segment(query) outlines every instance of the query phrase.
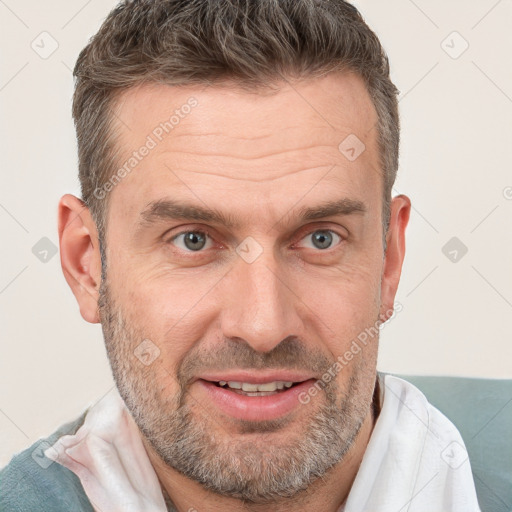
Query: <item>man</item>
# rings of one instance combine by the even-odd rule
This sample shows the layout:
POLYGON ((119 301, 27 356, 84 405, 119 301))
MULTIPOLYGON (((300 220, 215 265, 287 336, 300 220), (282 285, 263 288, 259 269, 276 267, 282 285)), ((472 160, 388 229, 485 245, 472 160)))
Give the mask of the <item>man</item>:
POLYGON ((401 379, 376 373, 379 326, 394 314, 395 298, 405 252, 405 232, 412 203, 405 195, 390 197, 398 166, 399 126, 396 93, 384 51, 355 8, 344 1, 313 0, 208 1, 144 0, 120 3, 77 59, 73 113, 77 130, 82 199, 66 194, 59 203, 59 231, 62 268, 86 321, 101 324, 117 389, 46 440, 43 465, 30 449, 14 458, 2 474, 2 510, 199 511, 478 511, 469 461, 454 470, 441 459, 441 451, 452 442, 464 447, 456 428, 415 388, 401 379))

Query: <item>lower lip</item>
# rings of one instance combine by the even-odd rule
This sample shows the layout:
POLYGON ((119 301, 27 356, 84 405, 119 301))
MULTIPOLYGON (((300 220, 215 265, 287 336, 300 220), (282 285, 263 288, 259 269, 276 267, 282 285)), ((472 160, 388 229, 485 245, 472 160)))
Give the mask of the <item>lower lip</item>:
POLYGON ((284 391, 265 396, 246 396, 218 386, 212 382, 201 379, 197 381, 205 392, 206 391, 208 400, 213 403, 223 412, 229 416, 235 418, 250 421, 260 421, 276 419, 281 417, 293 411, 298 406, 302 404, 299 400, 299 395, 307 390, 314 384, 315 380, 311 379, 296 385, 284 391))

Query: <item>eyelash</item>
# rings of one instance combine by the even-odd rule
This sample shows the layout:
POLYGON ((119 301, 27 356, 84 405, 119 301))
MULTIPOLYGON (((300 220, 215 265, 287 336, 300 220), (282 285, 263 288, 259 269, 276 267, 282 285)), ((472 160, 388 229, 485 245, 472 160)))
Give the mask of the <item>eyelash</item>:
MULTIPOLYGON (((205 228, 199 229, 190 229, 182 231, 172 236, 166 243, 171 244, 180 236, 190 233, 199 233, 208 236, 211 240, 215 240, 212 234, 209 230, 205 228)), ((341 245, 346 238, 335 230, 326 228, 316 227, 318 228, 313 229, 300 238, 299 241, 300 241, 318 231, 329 232, 339 237, 340 241, 337 245, 341 245)), ((187 254, 193 254, 195 253, 199 255, 206 252, 206 249, 202 249, 198 251, 194 251, 183 249, 177 249, 178 251, 183 252, 187 254)), ((331 247, 326 249, 317 249, 317 253, 327 253, 336 249, 331 247)))

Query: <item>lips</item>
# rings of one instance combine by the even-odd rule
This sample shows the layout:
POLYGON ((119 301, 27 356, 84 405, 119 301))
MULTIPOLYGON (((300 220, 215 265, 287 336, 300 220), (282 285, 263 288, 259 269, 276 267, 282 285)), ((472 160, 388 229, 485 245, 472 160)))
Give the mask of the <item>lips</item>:
POLYGON ((221 381, 217 384, 221 387, 233 390, 239 393, 262 393, 260 394, 275 392, 279 392, 288 389, 294 385, 294 382, 277 381, 261 384, 256 384, 243 382, 231 381, 221 381))
POLYGON ((216 383, 221 381, 228 382, 237 382, 253 384, 263 384, 277 381, 299 383, 314 378, 314 375, 301 372, 289 371, 257 372, 241 371, 235 371, 219 373, 209 373, 198 376, 200 379, 216 383))
POLYGON ((303 406, 303 402, 299 401, 299 395, 306 392, 315 383, 315 379, 303 373, 283 372, 269 373, 234 372, 214 375, 210 374, 200 378, 193 385, 194 392, 198 394, 200 402, 214 408, 219 412, 232 418, 250 421, 260 421, 276 419, 284 416, 303 406), (277 389, 273 391, 257 391, 260 384, 264 390, 270 383, 292 383, 291 387, 283 384, 282 389, 277 389), (252 391, 243 391, 244 388, 252 391), (220 386, 220 382, 226 383, 220 386))

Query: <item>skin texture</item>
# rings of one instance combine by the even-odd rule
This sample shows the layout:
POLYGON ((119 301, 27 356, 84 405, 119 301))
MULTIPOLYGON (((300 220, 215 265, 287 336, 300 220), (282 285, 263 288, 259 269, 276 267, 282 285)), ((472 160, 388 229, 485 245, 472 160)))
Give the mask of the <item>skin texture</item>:
POLYGON ((281 84, 275 94, 245 92, 228 83, 209 87, 144 86, 124 92, 117 105, 120 167, 157 127, 192 98, 198 102, 109 194, 106 246, 106 280, 101 281, 101 261, 96 228, 89 211, 77 197, 65 194, 58 205, 62 268, 86 321, 102 324, 108 353, 118 388, 144 437, 146 449, 161 482, 177 510, 336 511, 348 494, 375 423, 370 407, 375 384, 378 336, 374 337, 324 389, 289 414, 274 421, 242 421, 226 416, 210 402, 196 379, 206 370, 267 369, 298 369, 320 378, 362 331, 391 316, 405 251, 405 233, 411 205, 406 195, 393 198, 384 254, 382 231, 382 187, 375 127, 377 116, 361 77, 350 73, 281 84), (239 225, 233 228, 215 222, 160 219, 152 223, 141 223, 141 212, 153 202, 163 198, 177 199, 229 214, 239 225), (298 210, 343 198, 362 201, 366 211, 305 221, 299 220, 298 210), (352 162, 337 147, 351 133, 365 143, 365 150, 352 162), (235 250, 250 235, 263 252, 249 264, 235 250), (160 351, 152 364, 145 365, 133 355, 144 339, 160 351), (207 234, 201 251, 193 251, 178 234, 204 230, 207 234), (329 229, 327 248, 317 247, 313 233, 329 229))

